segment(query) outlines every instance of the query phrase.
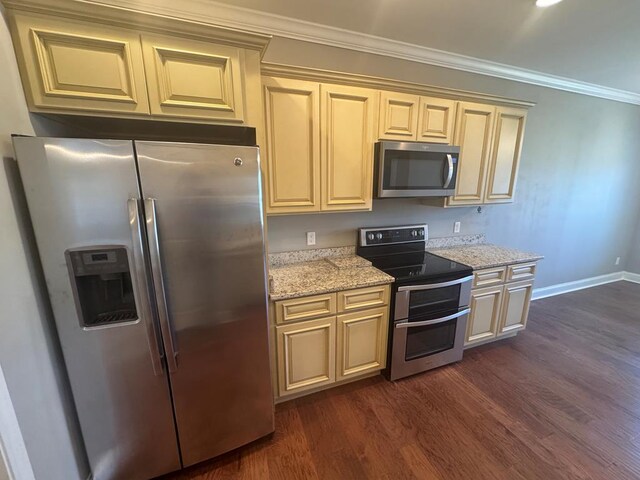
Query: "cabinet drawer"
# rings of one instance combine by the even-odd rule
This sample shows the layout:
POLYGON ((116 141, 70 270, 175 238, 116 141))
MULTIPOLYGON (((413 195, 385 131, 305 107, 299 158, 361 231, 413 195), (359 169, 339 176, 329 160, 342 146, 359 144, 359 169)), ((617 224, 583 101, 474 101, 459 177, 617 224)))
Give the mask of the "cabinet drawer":
POLYGON ((381 285, 377 286, 364 288, 346 291, 338 292, 337 296, 339 312, 348 312, 360 309, 377 307, 387 305, 389 301, 389 285, 381 285))
POLYGON ((285 300, 275 302, 276 323, 279 324, 289 323, 302 320, 307 320, 328 315, 332 315, 336 313, 336 293, 325 294, 285 300))
POLYGON ((507 282, 533 279, 535 275, 536 267, 536 262, 526 263, 512 265, 507 266, 507 282))
POLYGON ((497 267, 478 271, 474 272, 473 287, 474 288, 484 287, 498 285, 505 282, 506 274, 506 267, 497 267))

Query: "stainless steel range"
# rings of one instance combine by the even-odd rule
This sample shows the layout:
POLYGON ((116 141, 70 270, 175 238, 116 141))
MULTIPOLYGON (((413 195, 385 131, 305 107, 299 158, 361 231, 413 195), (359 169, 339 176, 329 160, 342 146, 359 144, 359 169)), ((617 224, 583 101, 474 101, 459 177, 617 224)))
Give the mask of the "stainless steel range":
POLYGON ((428 225, 410 225, 406 226, 360 229, 358 255, 371 260, 374 266, 395 278, 392 291, 391 316, 387 368, 385 373, 390 380, 395 380, 460 360, 463 355, 464 336, 466 329, 472 281, 472 268, 425 251, 428 234, 428 225))

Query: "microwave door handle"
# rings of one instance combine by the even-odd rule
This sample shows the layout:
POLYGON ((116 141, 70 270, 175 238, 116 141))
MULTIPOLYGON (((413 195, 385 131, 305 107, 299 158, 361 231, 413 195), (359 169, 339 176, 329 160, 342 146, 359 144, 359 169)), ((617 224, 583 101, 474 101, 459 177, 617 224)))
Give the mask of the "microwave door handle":
POLYGON ((447 154, 446 156, 447 162, 447 175, 446 175, 444 183, 443 188, 447 189, 449 187, 453 177, 454 169, 453 159, 451 154, 447 154))
POLYGON ((396 324, 394 328, 406 328, 419 327, 433 325, 446 322, 466 315, 470 312, 470 308, 467 308, 454 314, 443 317, 436 319, 426 321, 418 322, 401 322, 396 324))
POLYGON ((423 285, 406 286, 398 288, 398 292, 428 290, 442 288, 456 285, 465 283, 473 279, 473 275, 450 281, 433 284, 423 285))

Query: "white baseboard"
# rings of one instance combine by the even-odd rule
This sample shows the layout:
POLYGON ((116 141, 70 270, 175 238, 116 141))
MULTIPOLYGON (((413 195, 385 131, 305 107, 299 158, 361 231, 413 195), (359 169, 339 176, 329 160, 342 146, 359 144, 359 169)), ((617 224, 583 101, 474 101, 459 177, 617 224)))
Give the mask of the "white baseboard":
POLYGON ((532 300, 536 300, 592 287, 623 280, 636 283, 640 283, 640 274, 623 271, 569 282, 568 282, 541 288, 537 288, 533 290, 532 300))
POLYGON ((628 272, 623 272, 623 280, 635 283, 640 283, 640 274, 636 273, 628 272))

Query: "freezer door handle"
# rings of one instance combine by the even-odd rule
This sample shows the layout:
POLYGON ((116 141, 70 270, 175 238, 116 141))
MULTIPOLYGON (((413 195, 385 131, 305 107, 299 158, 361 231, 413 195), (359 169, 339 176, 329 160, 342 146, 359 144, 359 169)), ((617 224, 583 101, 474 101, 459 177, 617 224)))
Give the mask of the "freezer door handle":
POLYGON ((135 278, 138 306, 143 322, 146 327, 149 347, 154 375, 159 376, 163 375, 162 355, 160 347, 160 340, 157 333, 151 306, 150 290, 145 267, 144 239, 140 221, 139 200, 131 197, 128 201, 129 220, 133 244, 133 260, 134 264, 133 273, 135 278))
POLYGON ((144 201, 146 221, 147 233, 149 244, 151 267, 161 329, 166 353, 168 368, 171 373, 176 372, 178 367, 177 362, 178 351, 175 347, 175 342, 173 329, 170 321, 166 298, 159 243, 158 229, 156 211, 156 199, 147 197, 144 201))

